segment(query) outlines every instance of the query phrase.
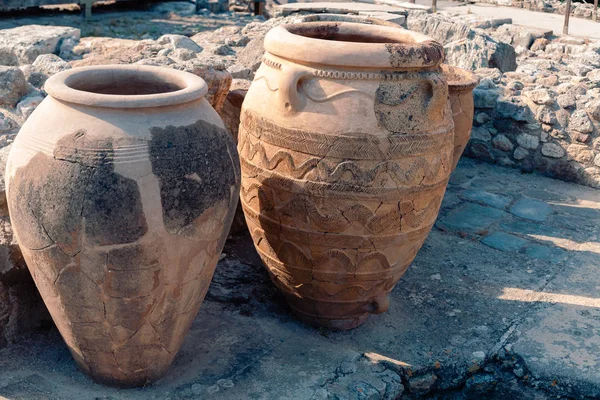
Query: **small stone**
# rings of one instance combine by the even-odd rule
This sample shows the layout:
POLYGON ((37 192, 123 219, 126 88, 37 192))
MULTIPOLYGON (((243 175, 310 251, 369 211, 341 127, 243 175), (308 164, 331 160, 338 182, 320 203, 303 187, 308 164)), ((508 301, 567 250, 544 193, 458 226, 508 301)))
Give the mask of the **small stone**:
POLYGON ((536 136, 528 134, 523 133, 519 135, 518 135, 516 139, 517 143, 522 147, 526 149, 534 150, 538 148, 539 144, 539 138, 536 136))
POLYGON ((599 121, 600 121, 600 100, 589 104, 587 109, 590 115, 594 120, 599 121))
POLYGON ((213 54, 218 55, 225 56, 234 55, 237 53, 227 44, 221 44, 212 48, 211 51, 213 54))
POLYGON ((354 362, 348 361, 343 361, 340 366, 340 372, 347 375, 348 374, 352 374, 356 372, 357 370, 357 366, 354 362))
POLYGON ((565 151, 560 145, 553 143, 543 143, 541 151, 542 155, 552 158, 557 158, 555 159, 561 158, 565 155, 565 151))
POLYGON ((186 36, 174 34, 168 34, 162 36, 157 39, 157 43, 163 45, 169 45, 171 49, 187 49, 192 51, 196 53, 202 52, 203 48, 193 41, 193 40, 186 36))
POLYGON ((235 386, 233 380, 229 379, 219 379, 217 382, 218 385, 223 388, 232 388, 235 386))
POLYGON ((504 167, 509 167, 511 168, 516 166, 516 163, 513 161, 508 157, 504 156, 497 159, 497 164, 504 167))
POLYGON ((486 127, 474 127, 472 130, 471 135, 471 139, 480 140, 485 142, 489 142, 491 139, 491 135, 486 127))
POLYGON ((485 359, 485 352, 481 351, 476 351, 472 353, 474 358, 481 361, 485 359))
POLYGON ((514 148, 514 146, 512 142, 505 135, 501 134, 498 134, 492 141, 492 143, 493 147, 506 152, 511 152, 514 148))
POLYGON ((552 87, 557 85, 559 81, 559 77, 556 74, 552 74, 548 76, 542 76, 537 78, 536 81, 537 84, 540 85, 547 87, 552 87))
POLYGON ((585 164, 591 163, 594 159, 594 154, 592 150, 586 145, 572 143, 567 148, 567 152, 570 157, 574 160, 580 163, 585 164))
POLYGON ((166 57, 170 55, 173 51, 172 49, 168 48, 164 48, 157 53, 157 57, 166 57))
POLYGON ((573 130, 578 131, 582 133, 589 133, 593 132, 593 126, 591 121, 585 110, 576 110, 571 116, 569 123, 569 127, 573 130))
MULTIPOLYGON (((186 48, 176 48, 175 50, 169 51, 168 56, 174 59, 182 61, 188 61, 197 57, 197 53, 193 51, 186 48)), ((172 50, 170 49, 162 49, 165 50, 172 50)))
POLYGON ((600 189, 600 168, 594 167, 589 167, 584 169, 581 175, 582 183, 585 185, 598 189, 600 189))
POLYGON ((551 108, 545 105, 540 107, 539 107, 535 118, 541 122, 548 124, 553 124, 557 122, 556 114, 554 112, 551 108))
POLYGON ((552 212, 552 208, 546 203, 541 201, 527 198, 522 198, 515 203, 509 210, 512 214, 518 217, 526 219, 540 222, 544 222, 547 218, 552 212))
POLYGON ((596 83, 600 83, 600 68, 598 68, 588 73, 586 76, 590 81, 596 83))
POLYGON ((544 38, 539 38, 535 39, 530 48, 531 51, 545 50, 549 42, 548 39, 544 38))
POLYGON ((10 131, 18 127, 17 123, 13 120, 2 113, 0 111, 0 133, 5 133, 10 131))
POLYGON ((488 144, 483 142, 471 142, 468 148, 468 153, 470 157, 477 159, 484 160, 490 162, 494 162, 495 159, 488 144))
POLYGON ((529 113, 528 114, 529 108, 527 107, 519 101, 498 100, 496 110, 500 116, 506 118, 510 118, 517 121, 527 121, 529 113))
POLYGON ((549 137, 549 133, 545 131, 542 131, 540 134, 540 140, 543 144, 544 143, 548 142, 549 137))
POLYGON ((575 63, 571 63, 567 64, 567 69, 574 74, 578 76, 586 76, 588 72, 590 72, 593 68, 590 66, 582 63, 576 62, 575 63))
POLYGON ((569 122, 570 114, 567 110, 563 109, 558 109, 555 114, 556 118, 556 123, 560 125, 561 127, 565 128, 567 127, 569 122))
POLYGON ((483 112, 479 112, 481 113, 477 113, 474 119, 474 123, 479 126, 482 125, 483 125, 491 120, 490 116, 487 113, 483 112))
POLYGON ((473 90, 474 104, 474 108, 492 109, 496 107, 496 103, 498 99, 499 95, 498 93, 492 90, 477 89, 473 90))
POLYGON ((0 66, 0 105, 6 105, 13 107, 27 92, 27 82, 23 73, 18 67, 4 66, 0 66))
POLYGON ((600 166, 600 153, 599 155, 598 153, 594 159, 594 165, 598 166, 599 168, 600 166))
POLYGON ((424 376, 415 377, 409 380, 410 384, 411 393, 418 396, 422 396, 430 392, 433 388, 433 386, 437 380, 437 376, 434 374, 428 374, 424 376))
POLYGON ((586 134, 581 132, 575 131, 571 131, 570 134, 571 139, 574 141, 582 143, 587 143, 590 138, 590 134, 586 134))
POLYGON ((507 82, 506 88, 509 90, 515 91, 519 91, 523 89, 524 87, 524 86, 521 82, 517 81, 507 82))
POLYGON ((535 103, 539 105, 552 105, 554 102, 554 93, 546 89, 537 89, 527 93, 528 97, 535 103))
POLYGON ((526 158, 529 154, 529 151, 524 148, 520 147, 517 147, 514 152, 513 155, 513 157, 517 160, 522 160, 526 158))
POLYGON ((583 65, 587 66, 591 69, 589 70, 596 68, 600 68, 600 54, 594 51, 588 51, 586 52, 581 54, 576 57, 578 61, 582 63, 583 65))

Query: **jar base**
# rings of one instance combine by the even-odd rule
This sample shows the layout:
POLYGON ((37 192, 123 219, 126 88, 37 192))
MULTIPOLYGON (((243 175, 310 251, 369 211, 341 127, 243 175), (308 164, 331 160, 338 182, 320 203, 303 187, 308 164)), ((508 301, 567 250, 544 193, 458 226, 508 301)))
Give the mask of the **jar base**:
POLYGON ((361 325, 367 320, 369 313, 365 313, 351 318, 346 318, 342 319, 338 318, 324 318, 306 314, 290 306, 292 312, 295 317, 302 322, 316 328, 325 328, 336 331, 349 330, 355 329, 361 325))

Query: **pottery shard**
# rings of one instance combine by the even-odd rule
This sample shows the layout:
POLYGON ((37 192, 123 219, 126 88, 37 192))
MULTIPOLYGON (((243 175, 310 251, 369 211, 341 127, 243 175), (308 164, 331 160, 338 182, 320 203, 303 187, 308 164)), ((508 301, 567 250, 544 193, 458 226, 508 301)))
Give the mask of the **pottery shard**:
POLYGON ((18 102, 27 92, 27 82, 23 73, 18 67, 0 66, 0 106, 3 105, 14 107, 18 102))
POLYGON ((556 159, 563 157, 565 154, 565 150, 560 145, 553 143, 544 143, 541 150, 541 153, 545 156, 552 158, 558 158, 556 159))
POLYGON ((63 40, 70 39, 76 42, 80 37, 80 30, 75 28, 58 26, 26 25, 15 28, 2 30, 0 32, 0 54, 12 54, 11 63, 16 58, 19 64, 32 64, 39 55, 46 54, 58 54, 63 40))

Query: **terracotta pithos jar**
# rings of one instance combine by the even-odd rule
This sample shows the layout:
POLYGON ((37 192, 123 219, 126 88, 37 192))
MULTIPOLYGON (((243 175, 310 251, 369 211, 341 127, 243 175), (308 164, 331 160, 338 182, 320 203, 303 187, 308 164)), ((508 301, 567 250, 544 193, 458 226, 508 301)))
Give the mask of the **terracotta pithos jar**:
POLYGON ((276 27, 267 34, 265 41, 266 54, 243 104, 238 148, 242 166, 242 204, 254 243, 276 286, 282 291, 294 313, 304 321, 335 329, 351 329, 364 322, 369 313, 382 313, 388 309, 388 294, 409 266, 428 234, 436 218, 452 166, 453 128, 447 85, 440 68, 443 52, 441 45, 425 36, 398 28, 341 22, 312 22, 276 27))
POLYGON ((478 85, 479 79, 473 72, 444 64, 442 64, 442 70, 448 82, 449 98, 451 105, 454 123, 454 144, 453 165, 452 170, 455 169, 462 154, 469 140, 473 123, 474 107, 473 89, 478 85))
POLYGON ((127 387, 148 384, 163 375, 179 349, 184 337, 204 298, 227 235, 239 194, 239 171, 237 151, 220 118, 203 97, 207 90, 205 82, 195 75, 170 69, 142 66, 99 66, 68 70, 51 77, 44 86, 49 94, 23 126, 12 147, 6 170, 7 193, 10 217, 26 262, 45 303, 77 364, 97 382, 127 387))

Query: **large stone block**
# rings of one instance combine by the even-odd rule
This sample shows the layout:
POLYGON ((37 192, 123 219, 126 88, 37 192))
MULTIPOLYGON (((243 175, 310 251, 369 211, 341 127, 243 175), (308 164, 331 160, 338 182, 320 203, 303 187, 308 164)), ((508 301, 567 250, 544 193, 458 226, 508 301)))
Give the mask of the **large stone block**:
POLYGON ((408 18, 408 28, 425 34, 443 43, 447 62, 452 65, 467 69, 475 69, 483 67, 497 68, 503 72, 515 70, 517 66, 516 61, 516 54, 514 48, 509 44, 497 41, 489 36, 475 31, 468 26, 438 15, 431 15, 421 18, 408 18))
POLYGON ((72 27, 58 26, 26 25, 15 28, 2 30, 0 32, 0 54, 4 54, 4 57, 0 57, 0 61, 7 62, 11 65, 15 65, 16 61, 20 64, 32 64, 40 54, 58 54, 64 40, 69 39, 73 41, 78 41, 80 37, 80 30, 72 27))

